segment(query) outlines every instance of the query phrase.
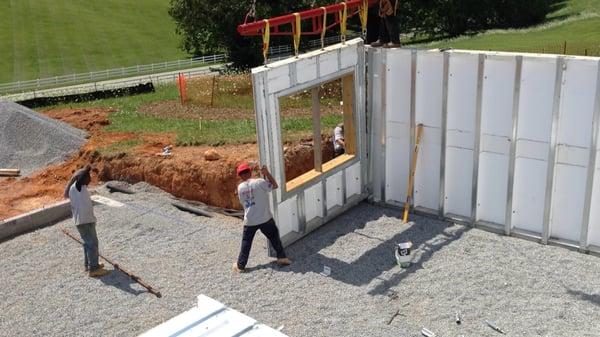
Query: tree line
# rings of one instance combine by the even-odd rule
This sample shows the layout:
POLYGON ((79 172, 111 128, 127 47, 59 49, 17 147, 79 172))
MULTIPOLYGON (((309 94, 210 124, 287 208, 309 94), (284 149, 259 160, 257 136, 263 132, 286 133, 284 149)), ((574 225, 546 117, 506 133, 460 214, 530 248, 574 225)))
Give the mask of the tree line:
MULTIPOLYGON (((182 37, 181 48, 191 54, 197 56, 226 51, 235 67, 246 68, 262 64, 262 40, 258 37, 242 37, 237 32, 237 26, 243 22, 247 13, 252 9, 257 20, 330 4, 333 0, 267 0, 170 0, 169 15, 176 21, 176 31, 182 37)), ((434 38, 454 37, 463 34, 474 33, 493 28, 517 28, 530 26, 542 22, 553 7, 558 5, 559 0, 400 0, 398 13, 401 33, 434 38)), ((271 37, 271 45, 291 43, 290 37, 271 37)), ((378 29, 374 21, 378 21, 375 10, 371 10, 369 30, 378 29)), ((358 17, 354 17, 348 26, 358 28, 358 17)))

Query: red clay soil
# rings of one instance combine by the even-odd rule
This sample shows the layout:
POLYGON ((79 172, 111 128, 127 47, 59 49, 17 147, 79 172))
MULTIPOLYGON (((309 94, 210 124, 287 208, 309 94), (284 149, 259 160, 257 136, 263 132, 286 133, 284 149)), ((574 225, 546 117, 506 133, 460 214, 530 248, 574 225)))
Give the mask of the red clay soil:
MULTIPOLYGON (((0 179, 0 220, 5 219, 62 200, 64 186, 75 170, 89 163, 93 165, 92 178, 92 185, 98 185, 100 181, 119 180, 135 183, 143 181, 156 186, 180 198, 200 201, 213 206, 235 209, 241 208, 235 193, 239 181, 235 173, 235 168, 241 161, 258 162, 258 153, 257 144, 232 145, 215 147, 205 146, 181 147, 173 146, 172 156, 166 157, 158 155, 164 146, 172 145, 175 136, 171 134, 141 135, 142 144, 127 152, 110 155, 102 155, 97 149, 120 141, 140 137, 132 133, 110 133, 100 130, 101 126, 108 124, 107 116, 110 111, 105 109, 63 109, 48 111, 44 114, 90 131, 90 138, 77 154, 62 164, 54 165, 23 179, 7 178, 0 179), (204 160, 204 152, 209 149, 217 150, 221 158, 215 161, 204 160)), ((313 168, 313 151, 309 140, 295 144, 284 145, 286 175, 289 180, 313 168)), ((322 141, 324 162, 334 157, 330 140, 326 138, 322 141)))

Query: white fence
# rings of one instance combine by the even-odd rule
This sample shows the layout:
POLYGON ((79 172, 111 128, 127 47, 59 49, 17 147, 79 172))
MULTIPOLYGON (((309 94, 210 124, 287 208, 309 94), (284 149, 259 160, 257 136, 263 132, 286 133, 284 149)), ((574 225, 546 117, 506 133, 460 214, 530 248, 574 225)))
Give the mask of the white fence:
POLYGON ((45 88, 66 86, 84 83, 103 81, 118 78, 130 77, 135 76, 185 68, 199 67, 204 65, 227 62, 227 58, 226 54, 218 54, 193 58, 189 59, 134 66, 84 73, 59 76, 48 78, 0 84, 0 94, 39 90, 45 88))

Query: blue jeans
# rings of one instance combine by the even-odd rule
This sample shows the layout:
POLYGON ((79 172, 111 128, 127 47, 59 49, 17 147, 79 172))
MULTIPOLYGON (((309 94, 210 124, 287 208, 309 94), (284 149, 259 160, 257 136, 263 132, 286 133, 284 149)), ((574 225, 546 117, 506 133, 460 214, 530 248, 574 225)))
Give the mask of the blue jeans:
POLYGON ((95 223, 90 223, 86 224, 82 224, 76 226, 84 243, 84 261, 86 270, 92 271, 97 269, 99 265, 99 255, 98 242, 97 235, 95 227, 95 223))
POLYGON ((244 269, 246 266, 251 248, 253 239, 257 231, 259 230, 267 237, 277 254, 277 258, 285 258, 286 255, 280 239, 278 229, 273 219, 270 220, 262 224, 255 226, 244 226, 243 230, 243 234, 240 252, 237 263, 238 269, 244 269))

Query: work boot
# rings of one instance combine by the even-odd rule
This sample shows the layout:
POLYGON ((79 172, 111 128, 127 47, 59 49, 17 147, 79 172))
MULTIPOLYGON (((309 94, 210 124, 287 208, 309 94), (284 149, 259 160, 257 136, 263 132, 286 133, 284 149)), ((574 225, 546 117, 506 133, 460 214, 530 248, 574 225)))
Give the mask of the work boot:
POLYGON ((381 41, 381 40, 377 39, 379 40, 375 40, 377 41, 371 43, 370 46, 373 47, 381 47, 385 45, 386 43, 381 41))
POLYGON ((94 271, 89 271, 89 274, 87 274, 91 277, 102 277, 109 274, 110 272, 110 271, 103 268, 104 267, 100 267, 93 270, 94 271))
POLYGON ((399 43, 390 42, 388 43, 383 47, 388 48, 400 48, 401 46, 401 44, 399 43))
POLYGON ((287 266, 291 264, 291 260, 288 258, 280 258, 276 260, 276 263, 280 266, 287 266))
MULTIPOLYGON (((100 263, 98 264, 98 268, 104 268, 104 264, 100 263)), ((90 271, 89 266, 86 265, 85 267, 85 271, 88 272, 90 271)))
POLYGON ((234 263, 232 268, 233 272, 238 273, 242 273, 246 272, 246 270, 238 267, 238 265, 236 261, 235 263, 234 263))

